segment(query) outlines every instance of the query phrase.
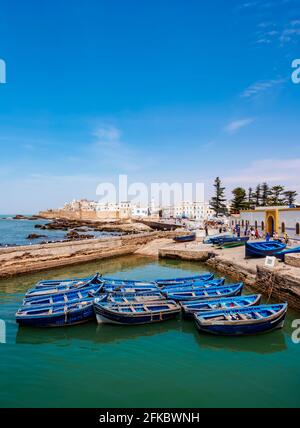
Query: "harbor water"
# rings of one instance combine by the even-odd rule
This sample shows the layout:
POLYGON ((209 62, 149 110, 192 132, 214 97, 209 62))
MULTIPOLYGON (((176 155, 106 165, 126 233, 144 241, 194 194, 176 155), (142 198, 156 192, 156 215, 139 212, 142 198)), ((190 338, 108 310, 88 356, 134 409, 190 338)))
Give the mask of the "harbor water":
MULTIPOLYGON (((48 223, 51 221, 41 219, 35 220, 21 219, 15 220, 12 215, 0 215, 0 248, 2 247, 20 245, 28 245, 37 244, 44 242, 61 241, 65 239, 67 231, 63 230, 42 230, 38 228, 35 228, 35 225, 43 225, 48 223), (35 239, 30 239, 26 238, 31 234, 44 235, 35 239)), ((109 232, 90 231, 86 232, 82 229, 82 233, 95 236, 96 238, 115 235, 115 233, 109 232)))
POLYGON ((292 342, 292 321, 300 317, 299 313, 290 311, 283 329, 259 336, 234 338, 203 335, 197 331, 192 321, 178 319, 153 325, 131 326, 98 325, 94 322, 79 326, 54 329, 39 329, 19 328, 15 322, 15 313, 21 302, 26 290, 41 278, 65 278, 73 276, 85 276, 97 271, 117 277, 152 280, 158 277, 186 276, 207 270, 202 264, 172 260, 163 261, 141 256, 130 256, 53 270, 0 281, 0 318, 6 322, 6 343, 0 343, 0 407, 62 407, 66 406, 77 407, 209 407, 222 406, 299 407, 300 403, 300 345, 292 342))

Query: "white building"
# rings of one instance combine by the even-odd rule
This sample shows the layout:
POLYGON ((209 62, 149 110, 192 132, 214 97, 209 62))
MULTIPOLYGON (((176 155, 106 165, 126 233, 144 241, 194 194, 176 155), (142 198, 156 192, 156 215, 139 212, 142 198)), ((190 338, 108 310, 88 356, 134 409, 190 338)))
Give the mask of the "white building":
POLYGON ((257 207, 253 210, 247 210, 241 211, 239 216, 232 216, 230 220, 231 226, 233 227, 237 224, 239 224, 241 228, 252 227, 257 228, 261 234, 267 232, 271 235, 277 232, 279 236, 283 236, 286 232, 291 239, 300 239, 300 208, 292 208, 285 206, 268 206, 266 207, 257 207))
POLYGON ((192 220, 196 220, 201 221, 206 220, 214 216, 214 212, 210 207, 209 203, 205 202, 191 202, 185 201, 180 204, 173 207, 167 207, 163 209, 163 217, 168 218, 186 218, 192 220))
POLYGON ((90 201, 86 199, 79 200, 75 200, 75 198, 72 202, 68 203, 67 203, 63 206, 62 210, 67 211, 75 212, 82 211, 96 211, 97 203, 94 201, 90 201))

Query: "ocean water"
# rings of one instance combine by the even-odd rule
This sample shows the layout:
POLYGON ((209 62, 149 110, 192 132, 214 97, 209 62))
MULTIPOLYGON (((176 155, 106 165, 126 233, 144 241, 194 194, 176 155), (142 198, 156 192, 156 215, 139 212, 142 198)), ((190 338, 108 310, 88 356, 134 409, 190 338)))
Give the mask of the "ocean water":
MULTIPOLYGON (((58 241, 63 240, 67 232, 60 230, 42 230, 35 228, 35 224, 44 224, 49 223, 49 220, 13 220, 14 215, 0 215, 0 246, 13 245, 24 245, 37 244, 44 241, 58 241), (30 240, 26 239, 27 236, 33 233, 42 235, 46 235, 46 237, 30 240)), ((82 232, 85 234, 91 234, 97 237, 105 236, 109 236, 113 235, 112 233, 102 232, 82 232)))
POLYGON ((158 277, 169 277, 194 274, 208 269, 200 264, 173 260, 163 261, 137 255, 53 270, 0 281, 0 318, 6 322, 6 343, 0 344, 0 407, 51 407, 152 407, 228 407, 232 406, 287 407, 300 407, 300 344, 294 344, 291 339, 292 330, 291 324, 294 319, 300 318, 300 313, 289 311, 284 329, 253 337, 227 338, 204 335, 196 331, 193 321, 178 319, 154 325, 123 327, 125 326, 97 325, 95 321, 85 325, 55 329, 38 329, 18 328, 14 316, 26 290, 42 278, 65 278, 73 276, 86 276, 97 271, 117 277, 152 280, 158 277))

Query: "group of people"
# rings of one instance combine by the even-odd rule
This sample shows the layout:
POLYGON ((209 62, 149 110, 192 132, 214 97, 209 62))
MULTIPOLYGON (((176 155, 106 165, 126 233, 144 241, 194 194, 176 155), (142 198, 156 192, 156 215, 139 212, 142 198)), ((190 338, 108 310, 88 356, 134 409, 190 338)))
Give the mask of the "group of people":
MULTIPOLYGON (((248 237, 253 240, 258 239, 265 239, 268 243, 271 239, 275 240, 279 240, 283 238, 280 238, 277 232, 275 232, 271 235, 270 233, 266 232, 267 233, 262 232, 261 234, 258 229, 252 226, 248 227, 247 225, 246 227, 243 231, 243 236, 248 237)), ((242 233, 241 228, 239 224, 238 224, 232 228, 231 232, 239 238, 241 237, 242 233)), ((228 229, 224 226, 219 226, 219 234, 225 233, 228 229)), ((285 232, 283 239, 286 244, 288 244, 289 240, 289 236, 285 232)), ((205 226, 205 233, 207 237, 209 234, 209 228, 207 224, 205 226)))
MULTIPOLYGON (((263 231, 260 235, 258 228, 252 227, 246 227, 244 230, 244 236, 247 236, 251 239, 265 239, 266 242, 269 242, 271 239, 276 240, 280 240, 280 238, 277 232, 274 232, 272 236, 269 232, 264 233, 263 231)), ((240 227, 241 226, 237 225, 232 229, 233 234, 235 234, 239 237, 241 236, 241 232, 240 227)), ((285 233, 283 238, 285 243, 288 244, 289 240, 287 233, 285 233)))

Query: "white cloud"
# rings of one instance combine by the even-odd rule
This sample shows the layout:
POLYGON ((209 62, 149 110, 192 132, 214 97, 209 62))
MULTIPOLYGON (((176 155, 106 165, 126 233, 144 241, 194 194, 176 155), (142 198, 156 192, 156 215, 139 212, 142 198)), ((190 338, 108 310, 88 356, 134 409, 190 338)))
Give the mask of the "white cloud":
POLYGON ((300 162, 300 158, 292 159, 274 159, 271 158, 254 161, 247 167, 242 170, 238 170, 235 174, 223 178, 223 182, 228 185, 245 185, 243 186, 254 185, 263 182, 267 182, 271 185, 279 184, 283 184, 292 189, 300 190, 299 178, 300 162))
POLYGON ((225 127, 225 131, 229 133, 234 133, 246 126, 247 126, 254 122, 254 119, 252 118, 243 118, 245 119, 236 120, 231 122, 225 127))
POLYGON ((109 125, 105 125, 107 126, 102 126, 98 128, 93 132, 93 136, 97 138, 97 144, 105 146, 109 146, 114 147, 119 146, 121 143, 120 139, 121 137, 121 131, 117 128, 115 126, 109 125))
POLYGON ((269 90, 270 90, 281 85, 286 82, 286 79, 282 78, 277 78, 279 79, 273 79, 265 81, 262 81, 256 82, 249 86, 241 95, 241 97, 245 98, 249 98, 257 96, 262 94, 269 90))

